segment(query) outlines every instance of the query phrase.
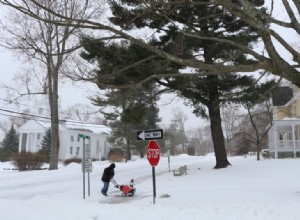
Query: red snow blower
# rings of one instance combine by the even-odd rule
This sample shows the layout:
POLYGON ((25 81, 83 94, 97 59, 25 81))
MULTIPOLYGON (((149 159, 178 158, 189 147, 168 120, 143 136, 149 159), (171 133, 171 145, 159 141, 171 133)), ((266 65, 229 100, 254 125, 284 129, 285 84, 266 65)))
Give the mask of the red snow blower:
POLYGON ((114 185, 115 187, 120 189, 121 192, 122 190, 122 196, 133 196, 135 193, 134 183, 133 179, 131 179, 130 184, 131 185, 119 185, 113 178, 111 181, 114 185))

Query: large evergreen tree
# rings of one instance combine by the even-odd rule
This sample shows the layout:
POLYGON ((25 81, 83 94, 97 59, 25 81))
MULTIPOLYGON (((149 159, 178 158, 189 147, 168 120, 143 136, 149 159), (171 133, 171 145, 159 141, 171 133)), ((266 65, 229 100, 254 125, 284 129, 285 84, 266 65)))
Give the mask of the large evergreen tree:
POLYGON ((13 125, 12 125, 9 131, 5 136, 2 143, 4 147, 5 151, 9 153, 9 155, 11 155, 18 152, 19 144, 19 136, 16 130, 13 125))
POLYGON ((135 84, 144 79, 145 75, 151 75, 152 71, 146 64, 142 63, 138 65, 134 65, 129 68, 127 67, 142 57, 149 55, 146 51, 134 45, 130 45, 114 43, 106 44, 100 41, 91 39, 83 39, 82 43, 85 50, 80 56, 89 61, 97 61, 98 67, 96 71, 96 82, 100 90, 106 89, 105 96, 92 98, 94 104, 103 108, 109 106, 114 108, 114 111, 109 110, 109 112, 102 110, 106 120, 111 121, 110 125, 112 128, 112 134, 108 141, 120 147, 123 146, 126 150, 127 161, 131 159, 131 150, 136 149, 142 154, 144 150, 144 145, 136 140, 136 130, 152 129, 156 129, 156 123, 160 121, 158 117, 158 109, 156 105, 157 97, 154 95, 157 89, 153 81, 144 83, 141 87, 135 84), (110 89, 107 89, 108 85, 110 89))
MULTIPOLYGON (((150 2, 147 4, 143 4, 137 1, 117 1, 111 0, 111 4, 113 11, 113 16, 110 20, 115 24, 127 29, 136 29, 149 28, 157 30, 159 36, 150 43, 161 49, 180 58, 195 60, 203 60, 204 63, 209 64, 227 63, 234 64, 248 64, 253 62, 251 58, 244 55, 242 51, 238 49, 223 43, 225 40, 232 40, 240 43, 246 47, 250 46, 259 38, 255 30, 235 16, 227 12, 221 7, 210 3, 210 1, 203 1, 197 5, 194 1, 167 2, 163 1, 150 2), (220 39, 220 41, 212 41, 204 37, 214 37, 220 39)), ((216 158, 216 164, 215 168, 222 168, 226 167, 230 164, 227 158, 221 124, 221 118, 220 109, 222 105, 232 102, 237 102, 241 97, 242 91, 246 89, 249 93, 249 87, 253 89, 256 82, 253 78, 238 75, 234 73, 223 75, 221 65, 218 72, 210 72, 199 69, 191 71, 199 73, 195 77, 188 78, 182 74, 178 77, 166 78, 157 82, 178 92, 179 95, 186 98, 191 102, 196 114, 202 116, 209 118, 211 126, 211 130, 216 158)), ((251 1, 258 6, 262 6, 264 2, 263 0, 251 1)), ((174 73, 178 70, 178 66, 175 66, 174 73)), ((168 70, 173 67, 169 65, 168 70)))

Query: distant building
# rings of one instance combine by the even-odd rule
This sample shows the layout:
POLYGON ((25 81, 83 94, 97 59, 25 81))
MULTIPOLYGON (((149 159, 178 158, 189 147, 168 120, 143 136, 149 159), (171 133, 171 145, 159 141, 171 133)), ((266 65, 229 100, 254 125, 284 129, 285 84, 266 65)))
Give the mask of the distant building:
MULTIPOLYGON (((82 138, 78 138, 79 134, 90 136, 91 146, 91 158, 93 159, 100 160, 106 157, 111 147, 111 145, 107 142, 107 138, 110 134, 111 130, 108 126, 100 125, 90 124, 82 122, 70 120, 61 120, 59 124, 60 145, 59 154, 59 160, 63 160, 75 157, 82 158, 83 149, 83 142, 82 138)), ((50 120, 29 120, 18 129, 20 135, 19 148, 19 152, 36 152, 40 150, 42 146, 41 144, 44 136, 47 130, 51 127, 50 120)), ((86 138, 86 143, 88 141, 86 138)))
POLYGON ((268 134, 268 138, 269 142, 268 144, 269 148, 270 156, 274 158, 295 157, 300 157, 300 89, 294 85, 289 86, 279 87, 272 91, 273 115, 273 125, 271 129, 268 134))

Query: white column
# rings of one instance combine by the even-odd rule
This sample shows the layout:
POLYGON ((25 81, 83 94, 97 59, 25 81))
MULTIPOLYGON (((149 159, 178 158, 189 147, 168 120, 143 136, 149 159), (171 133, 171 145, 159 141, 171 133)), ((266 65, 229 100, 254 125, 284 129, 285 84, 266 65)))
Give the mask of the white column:
POLYGON ((294 154, 295 159, 296 157, 296 149, 295 134, 295 125, 294 124, 290 126, 292 126, 292 136, 293 142, 294 154))
POLYGON ((22 147, 21 149, 22 145, 23 133, 20 133, 20 134, 19 138, 20 136, 19 141, 18 152, 21 152, 22 147))
POLYGON ((275 152, 274 150, 275 155, 275 159, 278 159, 278 153, 277 138, 277 128, 275 124, 273 126, 273 133, 274 137, 273 138, 274 142, 274 146, 275 152))

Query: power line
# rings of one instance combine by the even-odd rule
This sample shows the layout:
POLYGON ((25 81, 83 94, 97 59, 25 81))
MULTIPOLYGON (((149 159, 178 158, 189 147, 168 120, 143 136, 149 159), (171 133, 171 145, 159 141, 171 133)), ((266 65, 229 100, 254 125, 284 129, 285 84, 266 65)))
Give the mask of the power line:
POLYGON ((29 119, 27 120, 31 119, 31 118, 23 116, 11 115, 0 113, 0 115, 10 117, 15 117, 25 119, 29 119))
MULTIPOLYGON (((46 108, 33 106, 31 105, 21 104, 20 102, 8 100, 3 98, 0 98, 0 100, 1 100, 10 104, 17 104, 17 105, 29 107, 39 109, 46 110, 44 111, 50 112, 50 110, 46 108)), ((91 115, 99 113, 99 111, 97 110, 95 111, 84 113, 80 113, 83 115, 91 115)), ((68 115, 68 113, 60 111, 59 113, 63 115, 68 115)), ((18 109, 11 108, 10 109, 16 110, 18 109)))
MULTIPOLYGON (((9 113, 23 115, 21 116, 15 115, 11 115, 0 113, 0 115, 13 117, 17 117, 27 119, 37 119, 35 118, 40 119, 38 118, 43 119, 51 120, 51 118, 49 117, 41 116, 25 113, 13 111, 0 108, 0 111, 8 112, 9 113), (29 116, 31 117, 26 117, 29 116)), ((89 124, 89 126, 93 127, 93 124, 91 124, 86 122, 76 121, 74 120, 73 122, 77 124, 80 124, 85 125, 89 124)), ((60 119, 57 121, 62 122, 67 121, 63 119, 60 119)), ((69 120, 70 123, 72 123, 72 120, 69 120)))
POLYGON ((7 110, 0 108, 0 111, 2 111, 16 114, 28 116, 39 118, 47 119, 50 120, 50 118, 49 117, 39 116, 31 114, 20 112, 13 111, 9 110, 7 110))

